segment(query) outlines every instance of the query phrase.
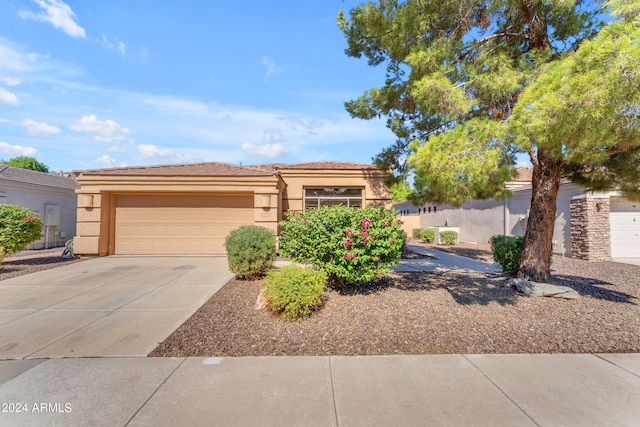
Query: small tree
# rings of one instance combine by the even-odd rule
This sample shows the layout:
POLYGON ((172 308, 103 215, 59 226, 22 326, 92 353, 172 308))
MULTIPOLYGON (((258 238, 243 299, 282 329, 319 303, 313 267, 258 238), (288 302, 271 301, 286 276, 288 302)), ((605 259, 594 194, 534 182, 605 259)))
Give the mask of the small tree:
POLYGON ((25 156, 17 156, 19 157, 12 158, 7 161, 3 160, 0 160, 0 163, 9 166, 24 169, 47 173, 50 173, 48 166, 40 162, 33 157, 25 156))
POLYGON ((0 204, 0 253, 3 256, 8 256, 26 249, 28 245, 42 237, 42 223, 41 219, 28 209, 14 205, 8 204, 0 204))

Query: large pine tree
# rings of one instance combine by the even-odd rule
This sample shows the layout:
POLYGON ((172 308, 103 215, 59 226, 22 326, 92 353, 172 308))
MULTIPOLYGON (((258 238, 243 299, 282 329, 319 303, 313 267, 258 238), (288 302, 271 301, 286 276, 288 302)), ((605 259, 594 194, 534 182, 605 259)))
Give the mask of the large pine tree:
POLYGON ((345 104, 351 116, 366 119, 383 116, 399 139, 375 158, 380 167, 394 169, 396 179, 404 178, 409 169, 415 172, 414 200, 458 205, 471 198, 509 197, 503 183, 514 176, 516 154, 527 153, 533 165, 532 200, 518 277, 540 281, 548 281, 558 189, 563 175, 592 189, 620 189, 629 197, 640 197, 640 136, 638 130, 640 110, 640 36, 638 18, 640 0, 606 0, 602 6, 587 1, 493 0, 438 1, 434 0, 381 0, 355 7, 348 16, 341 12, 337 20, 348 41, 347 55, 367 58, 370 65, 387 64, 387 78, 382 87, 368 90, 360 97, 345 104), (606 26, 601 22, 613 16, 620 18, 606 26))

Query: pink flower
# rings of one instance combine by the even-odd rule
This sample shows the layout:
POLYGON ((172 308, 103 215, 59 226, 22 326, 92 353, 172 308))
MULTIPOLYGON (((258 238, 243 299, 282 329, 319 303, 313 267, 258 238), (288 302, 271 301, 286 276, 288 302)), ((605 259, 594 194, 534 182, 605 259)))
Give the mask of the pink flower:
POLYGON ((351 240, 347 239, 346 241, 345 239, 344 246, 346 247, 348 247, 354 244, 353 243, 351 240))
POLYGON ((308 220, 307 219, 303 219, 302 222, 303 223, 308 223, 308 220))
POLYGON ((345 253, 345 258, 349 260, 349 259, 353 259, 357 257, 358 256, 354 253, 347 253, 346 255, 345 253))
POLYGON ((391 238, 390 241, 391 243, 395 243, 396 239, 395 238, 391 238))
POLYGON ((384 222, 385 227, 391 226, 390 225, 390 221, 386 220, 384 222))
POLYGON ((31 216, 24 218, 25 223, 26 222, 30 222, 38 219, 38 217, 34 216, 31 216))
POLYGON ((368 230, 364 229, 360 229, 359 231, 358 229, 359 234, 364 236, 365 238, 368 237, 368 230))
POLYGON ((352 237, 353 235, 353 233, 351 229, 348 229, 346 232, 346 236, 348 237, 352 237))
POLYGON ((362 220, 361 224, 363 228, 368 228, 372 225, 372 221, 370 219, 366 218, 362 220))

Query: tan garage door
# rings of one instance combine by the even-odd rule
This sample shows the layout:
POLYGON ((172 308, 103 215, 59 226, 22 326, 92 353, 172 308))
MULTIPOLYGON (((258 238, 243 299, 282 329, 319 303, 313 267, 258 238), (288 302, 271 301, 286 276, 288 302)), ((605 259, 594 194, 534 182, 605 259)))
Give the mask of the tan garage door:
POLYGON ((224 241, 230 231, 244 224, 254 224, 253 195, 215 195, 197 196, 175 195, 119 195, 116 202, 115 229, 115 254, 172 254, 186 254, 190 255, 205 254, 225 254, 224 241))

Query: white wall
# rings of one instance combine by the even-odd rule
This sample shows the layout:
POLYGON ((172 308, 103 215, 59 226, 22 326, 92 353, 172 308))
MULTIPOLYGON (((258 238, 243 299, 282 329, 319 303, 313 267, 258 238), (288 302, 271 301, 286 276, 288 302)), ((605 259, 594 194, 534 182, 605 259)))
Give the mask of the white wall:
POLYGON ((441 205, 439 206, 428 204, 422 206, 420 215, 422 228, 437 226, 443 226, 446 222, 449 226, 460 227, 459 242, 475 242, 481 244, 486 244, 492 235, 503 234, 504 230, 504 201, 493 199, 488 200, 472 200, 465 203, 459 208, 447 205, 441 205), (426 207, 426 213, 422 212, 426 207))
MULTIPOLYGON (((499 200, 493 199, 468 201, 458 208, 447 205, 439 205, 427 204, 417 207, 408 202, 403 202, 393 206, 399 211, 407 211, 411 214, 419 214, 421 227, 442 226, 446 220, 449 226, 455 226, 460 228, 460 242, 475 242, 479 244, 486 244, 492 235, 502 235, 523 236, 526 230, 530 206, 531 188, 514 192, 513 196, 507 200, 499 200)), ((570 205, 571 197, 585 193, 582 188, 574 184, 567 183, 560 186, 557 202, 553 239, 558 243, 554 246, 554 252, 561 253, 563 243, 566 256, 570 256, 571 241, 570 224, 570 205)))
MULTIPOLYGON (((60 189, 36 185, 19 183, 11 181, 0 180, 0 203, 8 203, 27 208, 38 214, 42 219, 45 213, 44 210, 46 204, 58 205, 61 213, 60 220, 60 226, 50 230, 49 241, 49 247, 53 247, 56 242, 59 245, 63 245, 65 241, 73 237, 76 231, 77 199, 74 190, 68 189, 60 189), (54 238, 54 230, 62 231, 66 232, 66 239, 54 238)), ((29 245, 29 249, 39 249, 45 247, 45 237, 29 245)))

